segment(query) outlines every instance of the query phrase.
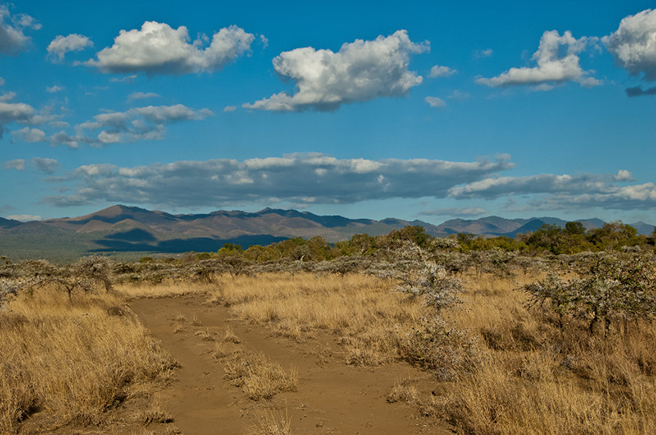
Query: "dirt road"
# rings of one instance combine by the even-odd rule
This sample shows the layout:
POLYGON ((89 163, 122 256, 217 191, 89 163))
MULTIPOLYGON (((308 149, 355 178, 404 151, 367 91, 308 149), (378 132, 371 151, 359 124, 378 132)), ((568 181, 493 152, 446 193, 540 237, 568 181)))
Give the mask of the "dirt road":
POLYGON ((205 295, 196 294, 177 297, 154 299, 137 299, 130 303, 132 309, 153 334, 180 364, 175 381, 160 394, 163 404, 173 415, 177 427, 186 435, 219 434, 252 434, 261 414, 267 410, 273 410, 277 416, 289 419, 294 434, 443 434, 451 433, 445 425, 420 415, 416 407, 402 403, 388 403, 386 398, 393 385, 405 379, 414 379, 420 391, 429 391, 432 383, 430 375, 403 364, 388 365, 372 369, 348 366, 333 336, 326 334, 301 343, 287 338, 273 337, 265 328, 246 324, 232 317, 229 308, 207 303, 205 295), (298 391, 280 393, 270 400, 252 401, 239 389, 224 379, 224 361, 218 360, 213 356, 217 343, 222 341, 228 327, 238 338, 245 351, 263 353, 271 360, 278 363, 286 370, 295 369, 298 374, 298 391))

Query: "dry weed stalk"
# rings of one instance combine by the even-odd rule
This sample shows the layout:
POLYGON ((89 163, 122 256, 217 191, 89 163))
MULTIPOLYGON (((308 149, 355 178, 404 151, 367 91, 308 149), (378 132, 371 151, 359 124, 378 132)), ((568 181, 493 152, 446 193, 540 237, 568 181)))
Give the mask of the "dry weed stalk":
POLYGON ((291 419, 287 413, 283 414, 280 412, 276 412, 272 410, 266 410, 255 413, 257 421, 250 431, 250 435, 292 435, 291 426, 291 419))

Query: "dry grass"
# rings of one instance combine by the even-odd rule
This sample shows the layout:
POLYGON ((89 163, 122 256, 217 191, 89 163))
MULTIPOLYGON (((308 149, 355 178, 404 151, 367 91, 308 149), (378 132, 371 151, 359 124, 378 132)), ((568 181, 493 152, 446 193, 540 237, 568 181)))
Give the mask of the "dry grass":
POLYGON ((392 291, 393 284, 366 276, 322 277, 306 274, 292 276, 271 274, 259 277, 240 277, 222 280, 211 296, 212 301, 226 304, 243 320, 266 326, 278 334, 303 341, 320 330, 337 334, 345 349, 346 363, 373 366, 399 358, 431 370, 440 382, 439 395, 421 399, 412 385, 397 385, 388 400, 415 404, 422 415, 446 417, 460 433, 482 434, 551 433, 656 433, 656 356, 653 351, 656 340, 656 327, 646 323, 628 333, 609 336, 588 336, 585 329, 573 324, 562 332, 549 317, 526 309, 527 295, 518 288, 541 277, 523 275, 519 278, 505 279, 488 275, 466 276, 461 305, 436 318, 420 301, 392 291))
POLYGON ((114 285, 114 291, 128 298, 158 298, 182 296, 193 293, 201 293, 210 292, 215 286, 210 284, 195 282, 176 281, 172 282, 166 282, 158 284, 144 283, 123 283, 114 285))
POLYGON ((399 356, 400 342, 406 339, 415 327, 419 327, 421 319, 430 312, 417 301, 410 301, 407 295, 392 291, 391 283, 367 276, 353 274, 342 277, 320 277, 308 273, 291 276, 284 274, 269 274, 258 277, 242 277, 222 279, 210 298, 211 302, 227 304, 242 320, 270 327, 276 334, 304 341, 318 330, 338 334, 340 343, 345 347, 347 362, 358 365, 377 365, 390 361, 399 356))
POLYGON ((63 292, 43 288, 33 295, 23 294, 0 311, 0 425, 0 433, 13 433, 21 419, 38 410, 48 411, 57 416, 60 424, 102 424, 105 411, 120 403, 127 396, 129 385, 150 381, 169 372, 174 363, 153 341, 139 322, 113 296, 76 294, 71 302, 63 292))
POLYGON ((401 402, 411 404, 416 404, 420 403, 420 397, 419 393, 417 389, 409 380, 405 380, 394 385, 391 390, 387 397, 387 402, 392 403, 401 402))
MULTIPOLYGON (((162 297, 198 292, 206 293, 211 302, 228 306, 239 319, 269 328, 273 333, 303 342, 323 332, 336 336, 348 364, 373 366, 401 359, 436 373, 435 395, 423 398, 413 384, 402 381, 391 390, 387 401, 410 403, 427 417, 448 419, 459 433, 478 434, 615 434, 656 434, 656 325, 644 322, 606 336, 589 334, 584 326, 572 321, 562 331, 550 315, 526 309, 527 295, 516 288, 540 278, 522 275, 519 280, 497 278, 486 275, 466 275, 461 305, 438 316, 419 299, 393 291, 394 283, 363 275, 322 276, 303 274, 264 274, 258 277, 221 277, 216 284, 119 285, 116 290, 129 297, 162 297)), ((60 414, 62 421, 102 422, 103 412, 123 397, 126 384, 149 379, 166 371, 171 364, 146 335, 143 329, 115 299, 108 297, 75 295, 71 304, 64 295, 46 291, 31 298, 24 296, 0 313, 0 432, 12 432, 21 418, 39 408, 60 414)), ((198 337, 216 341, 213 356, 226 364, 226 378, 254 400, 267 399, 282 391, 295 391, 298 376, 259 354, 246 353, 229 326, 224 335, 215 337, 196 320, 179 316, 173 321, 176 328, 196 326, 198 337)), ((263 413, 253 434, 290 434, 289 418, 263 413)), ((167 416, 154 407, 145 420, 156 421, 167 416)))
POLYGON ((250 435, 292 435, 291 426, 291 420, 287 414, 283 414, 272 410, 265 410, 257 413, 256 416, 257 421, 250 431, 250 435))
POLYGON ((475 372, 462 375, 456 383, 447 389, 442 401, 443 414, 463 433, 480 434, 647 434, 656 433, 656 386, 654 375, 656 360, 652 349, 656 343, 656 327, 645 323, 627 333, 608 336, 590 336, 583 325, 572 323, 562 332, 547 316, 526 310, 526 294, 516 290, 522 283, 485 277, 482 281, 469 281, 463 309, 449 313, 447 317, 456 324, 468 327, 471 335, 482 341, 480 363, 475 372))
POLYGON ((297 372, 293 369, 288 374, 278 363, 271 361, 262 354, 240 353, 234 353, 231 358, 226 361, 225 372, 225 378, 234 385, 242 389, 250 399, 257 401, 263 399, 270 399, 278 393, 288 391, 296 391, 297 387, 297 372))

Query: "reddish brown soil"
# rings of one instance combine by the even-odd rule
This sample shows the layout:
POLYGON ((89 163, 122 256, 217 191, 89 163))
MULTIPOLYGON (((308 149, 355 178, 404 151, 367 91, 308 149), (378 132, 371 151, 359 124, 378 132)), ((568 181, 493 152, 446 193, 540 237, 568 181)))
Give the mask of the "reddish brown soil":
POLYGON ((247 324, 232 317, 229 308, 207 303, 205 295, 188 295, 183 297, 133 300, 130 305, 145 325, 180 364, 175 381, 159 393, 163 407, 172 413, 175 426, 187 435, 218 434, 249 434, 256 423, 258 414, 267 409, 274 409, 280 415, 289 417, 293 434, 446 434, 451 432, 447 426, 435 419, 421 416, 417 407, 402 403, 388 403, 386 398, 393 385, 405 379, 417 379, 416 387, 424 394, 430 394, 433 383, 431 375, 404 364, 395 364, 372 368, 360 368, 346 365, 344 356, 334 337, 328 334, 320 335, 301 343, 288 338, 272 336, 266 328, 247 324), (286 370, 293 368, 298 371, 298 387, 296 392, 280 393, 270 400, 255 401, 248 399, 241 390, 224 380, 224 363, 212 356, 217 342, 223 339, 227 326, 242 340, 240 345, 247 351, 263 353, 286 370))

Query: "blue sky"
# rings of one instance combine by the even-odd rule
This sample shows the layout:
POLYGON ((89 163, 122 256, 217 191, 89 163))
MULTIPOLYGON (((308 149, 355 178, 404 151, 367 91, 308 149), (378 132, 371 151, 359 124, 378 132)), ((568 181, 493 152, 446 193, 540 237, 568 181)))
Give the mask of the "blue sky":
POLYGON ((652 1, 502 2, 223 2, 33 1, 0 2, 0 216, 24 220, 82 215, 118 203, 177 213, 193 213, 224 209, 290 208, 353 217, 420 219, 438 224, 450 218, 557 216, 564 219, 593 218, 656 223, 656 12, 652 1))

